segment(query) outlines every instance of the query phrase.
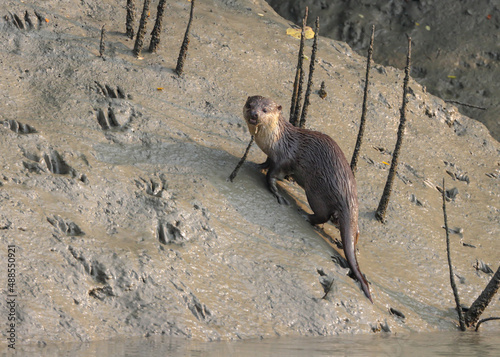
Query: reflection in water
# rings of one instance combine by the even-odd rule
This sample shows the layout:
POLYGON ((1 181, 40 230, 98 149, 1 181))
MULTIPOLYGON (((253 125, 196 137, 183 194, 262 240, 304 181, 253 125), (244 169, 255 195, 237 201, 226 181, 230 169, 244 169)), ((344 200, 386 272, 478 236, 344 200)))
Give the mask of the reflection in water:
POLYGON ((103 357, 112 356, 169 356, 173 357, 182 356, 285 356, 289 357, 300 356, 443 356, 451 355, 456 356, 497 356, 500 349, 499 331, 495 326, 491 326, 492 332, 446 332, 424 333, 397 336, 382 333, 364 336, 342 336, 318 338, 284 338, 227 342, 201 342, 176 338, 162 337, 141 338, 105 341, 76 344, 49 344, 43 347, 36 346, 19 346, 25 356, 34 355, 67 356, 93 356, 98 355, 103 357))

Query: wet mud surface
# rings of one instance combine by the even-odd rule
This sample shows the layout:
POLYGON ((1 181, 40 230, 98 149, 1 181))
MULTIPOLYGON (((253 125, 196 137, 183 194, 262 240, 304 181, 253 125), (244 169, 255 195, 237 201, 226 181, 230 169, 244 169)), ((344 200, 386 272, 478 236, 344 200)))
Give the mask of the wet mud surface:
MULTIPOLYGON (((4 2, 0 5, 0 62, 2 77, 0 84, 0 221, 1 261, 7 260, 7 244, 16 245, 17 330, 19 343, 47 343, 51 341, 85 341, 127 336, 173 335, 205 341, 344 334, 449 330, 456 329, 456 315, 449 280, 439 189, 444 176, 449 190, 448 218, 452 233, 452 255, 463 305, 471 304, 492 276, 478 269, 479 261, 497 270, 500 227, 500 147, 483 125, 460 114, 455 107, 427 93, 420 84, 411 79, 405 141, 398 175, 385 226, 375 220, 374 213, 382 192, 396 138, 404 72, 389 67, 374 66, 368 111, 369 118, 357 173, 360 214, 359 265, 369 281, 375 304, 371 304, 340 262, 341 252, 328 238, 339 239, 339 232, 329 223, 319 232, 306 223, 298 209, 309 210, 303 190, 291 182, 279 183, 291 206, 280 206, 266 188, 264 176, 255 166, 266 158, 255 145, 233 184, 227 180, 250 140, 241 112, 248 95, 266 95, 288 107, 294 77, 298 40, 285 34, 290 22, 280 18, 265 1, 197 1, 189 51, 182 78, 173 72, 189 14, 189 2, 167 3, 162 41, 156 55, 143 51, 141 60, 132 55, 133 42, 125 37, 125 2, 109 0, 97 3, 88 1, 4 2), (104 59, 99 57, 100 28, 106 24, 107 41, 104 59), (34 25, 22 28, 12 22, 27 11, 34 25), (324 278, 333 279, 333 290, 322 300, 324 278), (405 315, 390 314, 391 307, 405 315)), ((350 158, 356 138, 361 108, 365 60, 343 43, 320 37, 314 92, 308 118, 308 127, 330 134, 350 158), (322 100, 316 93, 324 80, 328 96, 322 100)), ((498 296, 488 309, 490 315, 500 315, 498 296)), ((157 2, 153 2, 147 34, 151 31, 157 2)), ((0 274, 6 276, 4 264, 0 274)))
POLYGON ((306 6, 310 7, 309 23, 311 27, 316 16, 320 17, 322 35, 346 42, 359 53, 366 57, 372 25, 376 26, 374 57, 375 62, 385 65, 403 69, 405 65, 404 55, 406 51, 406 35, 411 36, 413 41, 412 62, 412 77, 426 87, 430 93, 455 103, 460 112, 485 124, 495 139, 500 141, 500 55, 500 3, 493 1, 435 1, 366 1, 352 0, 342 1, 268 0, 280 15, 296 23, 300 23, 306 6))

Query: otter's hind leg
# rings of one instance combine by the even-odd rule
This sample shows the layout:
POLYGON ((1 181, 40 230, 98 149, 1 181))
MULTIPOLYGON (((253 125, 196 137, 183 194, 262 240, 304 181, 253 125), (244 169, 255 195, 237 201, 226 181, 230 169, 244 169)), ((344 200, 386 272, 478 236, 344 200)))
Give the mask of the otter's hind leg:
POLYGON ((326 216, 326 219, 324 215, 313 214, 309 214, 311 215, 308 215, 308 221, 313 225, 323 224, 329 220, 329 216, 326 216))
POLYGON ((309 204, 311 208, 314 213, 308 216, 308 221, 313 225, 323 224, 329 220, 332 215, 327 205, 323 202, 323 198, 313 194, 312 195, 310 190, 306 190, 306 194, 309 204))

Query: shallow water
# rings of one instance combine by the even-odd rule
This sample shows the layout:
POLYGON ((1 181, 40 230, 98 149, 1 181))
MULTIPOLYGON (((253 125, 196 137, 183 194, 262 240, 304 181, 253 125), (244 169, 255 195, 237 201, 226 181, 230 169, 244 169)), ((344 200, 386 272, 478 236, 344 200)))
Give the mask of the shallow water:
POLYGON ((17 353, 21 352, 25 356, 38 356, 42 355, 61 356, 91 356, 99 354, 101 356, 148 356, 157 355, 174 357, 179 356, 283 356, 291 357, 296 356, 425 356, 497 356, 500 349, 500 340, 497 332, 446 332, 399 335, 381 333, 372 335, 327 337, 321 338, 284 338, 227 342, 204 342, 166 337, 137 338, 124 340, 120 339, 78 344, 49 344, 43 347, 35 346, 23 346, 17 348, 17 353))

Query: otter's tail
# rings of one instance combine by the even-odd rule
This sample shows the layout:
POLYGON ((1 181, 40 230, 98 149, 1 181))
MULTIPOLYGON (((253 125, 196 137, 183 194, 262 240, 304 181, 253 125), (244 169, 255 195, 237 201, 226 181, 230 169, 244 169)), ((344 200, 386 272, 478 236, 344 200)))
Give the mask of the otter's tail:
POLYGON ((340 222, 340 230, 344 253, 347 261, 351 270, 354 274, 357 279, 360 283, 363 291, 369 300, 373 303, 369 288, 368 283, 365 278, 360 271, 356 256, 355 246, 359 233, 354 231, 351 225, 350 221, 348 217, 340 217, 339 224, 340 222))

